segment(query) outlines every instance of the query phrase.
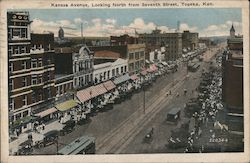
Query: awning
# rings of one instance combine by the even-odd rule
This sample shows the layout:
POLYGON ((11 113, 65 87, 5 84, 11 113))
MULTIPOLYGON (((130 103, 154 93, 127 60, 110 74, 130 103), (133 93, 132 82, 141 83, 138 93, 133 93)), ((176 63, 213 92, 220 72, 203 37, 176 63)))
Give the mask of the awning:
POLYGON ((57 109, 53 107, 53 108, 48 109, 34 115, 41 118, 42 118, 57 111, 57 109))
POLYGON ((90 89, 92 88, 88 87, 90 88, 84 89, 82 90, 77 92, 77 96, 78 98, 81 102, 85 102, 91 99, 91 96, 90 91, 91 93, 90 89))
POLYGON ((105 88, 109 91, 115 88, 117 86, 110 80, 103 83, 103 84, 105 88))
POLYGON ((135 74, 133 74, 133 75, 129 77, 133 80, 139 79, 137 78, 139 77, 135 74))
POLYGON ((91 89, 91 95, 92 99, 94 97, 96 97, 103 94, 107 92, 107 91, 103 85, 104 84, 97 84, 99 85, 92 86, 91 89))
POLYGON ((55 106, 58 110, 64 112, 62 111, 66 111, 77 106, 78 105, 76 101, 72 99, 73 100, 69 100, 62 103, 58 104, 55 106))
POLYGON ((150 64, 150 61, 146 59, 145 62, 148 64, 150 64))
POLYGON ((150 68, 147 69, 148 72, 154 72, 158 70, 158 69, 155 64, 150 65, 150 68))
POLYGON ((147 74, 147 70, 143 70, 142 72, 141 70, 141 74, 145 76, 147 74))
POLYGON ((113 84, 117 84, 116 85, 124 82, 130 79, 130 76, 127 74, 120 76, 116 78, 115 78, 113 82, 115 83, 113 84))
POLYGON ((153 63, 150 67, 150 69, 154 72, 158 70, 157 66, 154 64, 153 63))
POLYGON ((27 116, 25 117, 24 117, 13 122, 14 123, 10 125, 11 128, 15 128, 25 124, 27 124, 34 121, 36 118, 37 117, 27 116))

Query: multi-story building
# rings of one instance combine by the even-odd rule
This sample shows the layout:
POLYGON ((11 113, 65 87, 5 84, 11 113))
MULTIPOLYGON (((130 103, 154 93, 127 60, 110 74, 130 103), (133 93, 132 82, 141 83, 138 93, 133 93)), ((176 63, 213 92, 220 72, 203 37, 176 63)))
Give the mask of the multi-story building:
POLYGON ((177 32, 173 33, 161 33, 161 30, 157 29, 156 29, 151 32, 153 33, 146 34, 148 33, 140 34, 139 35, 139 42, 147 44, 145 45, 148 46, 157 46, 166 47, 165 60, 175 60, 182 56, 182 33, 177 32))
POLYGON ((95 84, 103 82, 114 78, 124 74, 128 72, 127 64, 128 66, 127 60, 126 60, 119 58, 112 62, 108 62, 95 65, 94 66, 94 73, 93 71, 94 82, 95 84))
POLYGON ((184 31, 182 35, 182 48, 185 49, 183 48, 187 49, 194 50, 198 48, 199 39, 198 38, 198 33, 194 32, 195 33, 188 31, 184 31))
POLYGON ((117 36, 111 36, 110 39, 110 45, 112 46, 117 45, 121 45, 134 44, 138 44, 138 39, 139 38, 130 36, 127 34, 123 34, 125 35, 117 36))
POLYGON ((131 74, 135 73, 140 72, 141 68, 145 67, 145 44, 126 44, 126 45, 108 46, 94 46, 89 48, 96 53, 96 52, 105 50, 115 52, 120 54, 120 58, 127 60, 128 60, 128 72, 131 74))
MULTIPOLYGON (((94 52, 90 51, 88 47, 85 45, 77 47, 72 47, 56 48, 56 75, 60 81, 64 81, 66 85, 64 86, 57 87, 57 92, 66 92, 66 90, 75 89, 81 89, 90 85, 93 84, 93 74, 94 56, 94 52), (73 88, 71 88, 71 77, 73 73, 73 88), (67 76, 67 80, 62 80, 63 76, 67 76)), ((62 85, 63 83, 58 84, 57 82, 57 86, 62 85)))
POLYGON ((237 144, 238 144, 237 149, 243 150, 244 126, 244 106, 243 101, 244 103, 243 88, 243 46, 243 42, 242 38, 237 38, 234 34, 235 31, 231 28, 230 32, 230 36, 228 40, 228 48, 224 51, 223 55, 222 64, 222 99, 224 106, 226 109, 226 114, 227 114, 226 118, 230 136, 235 137, 239 137, 237 144), (235 43, 236 45, 233 43, 236 38, 237 40, 235 43))
POLYGON ((89 49, 89 48, 85 45, 81 47, 79 51, 75 52, 74 51, 72 56, 73 62, 73 68, 74 80, 73 84, 75 89, 80 89, 88 86, 92 84, 93 84, 93 74, 94 56, 94 52, 89 49))
POLYGON ((40 112, 44 109, 46 109, 46 104, 52 102, 55 93, 54 84, 54 65, 53 52, 54 54, 53 46, 54 38, 53 34, 30 34, 30 21, 28 12, 15 12, 8 12, 7 15, 8 23, 7 21, 8 31, 8 52, 9 74, 9 109, 10 125, 11 129, 16 128, 23 130, 29 129, 31 126, 29 125, 33 114, 40 112))

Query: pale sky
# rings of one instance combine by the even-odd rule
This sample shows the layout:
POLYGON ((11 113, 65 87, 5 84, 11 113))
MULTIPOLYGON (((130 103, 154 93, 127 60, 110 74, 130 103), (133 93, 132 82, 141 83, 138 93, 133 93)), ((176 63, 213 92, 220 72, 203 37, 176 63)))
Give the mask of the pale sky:
POLYGON ((180 21, 180 30, 189 30, 192 32, 198 32, 200 36, 225 36, 229 35, 229 31, 233 22, 237 34, 242 34, 242 17, 240 8, 202 8, 198 9, 184 8, 179 9, 177 8, 163 8, 159 9, 69 9, 65 10, 61 9, 36 9, 24 10, 29 11, 31 20, 32 20, 31 28, 33 32, 40 33, 44 31, 49 31, 54 33, 57 38, 59 26, 64 27, 65 35, 68 36, 81 36, 81 23, 83 23, 83 36, 101 36, 120 35, 125 33, 133 35, 135 27, 139 33, 150 32, 157 27, 157 28, 167 32, 173 32, 177 27, 177 21, 180 21))

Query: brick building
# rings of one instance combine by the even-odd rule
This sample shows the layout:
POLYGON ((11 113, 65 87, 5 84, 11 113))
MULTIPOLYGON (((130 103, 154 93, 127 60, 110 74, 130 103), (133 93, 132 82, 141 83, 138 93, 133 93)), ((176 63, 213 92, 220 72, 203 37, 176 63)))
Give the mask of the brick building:
POLYGON ((161 30, 157 29, 156 29, 149 33, 139 34, 139 42, 141 43, 145 43, 146 45, 146 47, 151 46, 155 46, 166 47, 165 58, 165 60, 175 60, 182 56, 182 33, 177 33, 179 32, 173 33, 162 33, 161 30))
POLYGON ((230 36, 227 41, 228 45, 228 49, 223 53, 222 68, 223 73, 222 74, 222 99, 225 107, 227 111, 227 118, 226 116, 228 127, 229 125, 229 131, 233 134, 240 135, 243 139, 244 123, 244 104, 243 89, 244 91, 243 82, 243 38, 241 37, 235 36, 235 31, 233 27, 230 30, 230 36))
POLYGON ((43 109, 46 109, 46 105, 52 101, 55 94, 54 83, 54 61, 53 56, 54 52, 53 45, 54 39, 54 35, 49 33, 47 34, 30 34, 30 21, 28 12, 18 12, 8 12, 7 15, 8 23, 7 21, 8 31, 8 52, 9 74, 9 113, 10 127, 13 129, 18 127, 21 130, 26 130, 31 127, 29 122, 31 122, 33 114, 43 111, 43 109))

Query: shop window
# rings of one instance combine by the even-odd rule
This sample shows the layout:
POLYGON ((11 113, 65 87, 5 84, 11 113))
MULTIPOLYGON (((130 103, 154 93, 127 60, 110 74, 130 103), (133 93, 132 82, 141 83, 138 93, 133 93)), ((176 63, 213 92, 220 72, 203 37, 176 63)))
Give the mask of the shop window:
POLYGON ((29 116, 28 115, 28 110, 23 112, 23 117, 29 116))

